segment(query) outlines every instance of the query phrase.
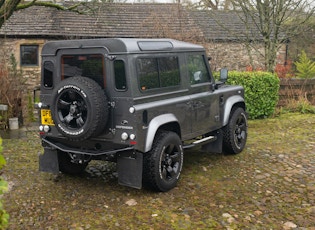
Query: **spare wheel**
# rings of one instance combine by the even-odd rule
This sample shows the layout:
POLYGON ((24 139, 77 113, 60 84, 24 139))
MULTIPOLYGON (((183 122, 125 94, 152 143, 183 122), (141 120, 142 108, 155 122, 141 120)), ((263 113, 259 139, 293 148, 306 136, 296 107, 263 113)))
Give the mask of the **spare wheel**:
POLYGON ((53 92, 51 108, 52 117, 56 127, 61 134, 71 140, 80 141, 99 135, 104 129, 106 125, 108 117, 108 103, 104 91, 94 80, 84 77, 74 77, 68 78, 60 82, 53 92))

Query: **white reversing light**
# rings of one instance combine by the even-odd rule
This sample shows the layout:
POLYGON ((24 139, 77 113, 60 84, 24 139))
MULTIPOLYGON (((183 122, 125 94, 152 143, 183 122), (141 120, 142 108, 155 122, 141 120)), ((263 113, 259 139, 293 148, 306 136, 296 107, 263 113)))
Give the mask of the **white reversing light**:
POLYGON ((131 140, 135 140, 136 139, 136 135, 134 134, 130 134, 130 138, 131 140))
POLYGON ((50 131, 50 127, 47 125, 45 125, 44 128, 43 128, 46 133, 50 131))
POLYGON ((128 139, 128 134, 125 132, 121 134, 121 139, 124 141, 128 139))

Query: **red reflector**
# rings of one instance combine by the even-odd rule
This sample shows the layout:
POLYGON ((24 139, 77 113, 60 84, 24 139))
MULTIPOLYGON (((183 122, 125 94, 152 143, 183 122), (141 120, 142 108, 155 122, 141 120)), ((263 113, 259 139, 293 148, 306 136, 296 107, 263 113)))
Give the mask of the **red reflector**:
POLYGON ((39 134, 40 136, 45 135, 45 132, 39 132, 39 134))
POLYGON ((131 146, 132 145, 136 145, 138 143, 135 141, 130 141, 131 146))

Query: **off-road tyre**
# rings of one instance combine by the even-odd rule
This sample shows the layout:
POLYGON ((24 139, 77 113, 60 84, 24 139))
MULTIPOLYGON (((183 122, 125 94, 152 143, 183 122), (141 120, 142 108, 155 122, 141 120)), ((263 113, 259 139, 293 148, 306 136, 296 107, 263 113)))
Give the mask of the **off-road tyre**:
POLYGON ((175 187, 179 179, 183 164, 183 150, 182 143, 179 137, 176 133, 167 131, 158 132, 155 138, 153 145, 152 150, 144 154, 143 182, 145 186, 156 191, 166 192, 170 190, 175 187))
POLYGON ((53 92, 51 106, 51 111, 55 126, 62 135, 73 141, 81 141, 99 135, 104 129, 106 125, 108 117, 108 103, 103 89, 93 80, 85 77, 78 76, 65 79, 59 83, 53 92))
POLYGON ((60 172, 71 175, 77 175, 83 173, 88 164, 88 162, 80 163, 75 163, 71 162, 71 158, 68 153, 60 151, 58 151, 58 155, 59 169, 60 172))
POLYGON ((223 153, 228 154, 237 154, 241 152, 245 147, 247 139, 247 115, 242 107, 236 107, 231 110, 231 112, 228 124, 222 129, 223 133, 223 143, 222 150, 223 148, 223 153))

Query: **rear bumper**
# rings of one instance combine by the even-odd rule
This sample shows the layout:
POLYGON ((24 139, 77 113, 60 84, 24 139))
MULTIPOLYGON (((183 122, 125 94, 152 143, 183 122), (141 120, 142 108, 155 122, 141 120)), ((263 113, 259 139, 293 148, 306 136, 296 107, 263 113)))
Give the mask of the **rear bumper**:
POLYGON ((43 147, 46 147, 60 150, 61 151, 70 153, 75 154, 82 154, 94 156, 110 155, 114 155, 121 152, 129 151, 134 150, 134 146, 130 146, 122 148, 114 149, 110 149, 105 151, 103 150, 84 149, 80 149, 68 146, 60 142, 56 142, 56 141, 53 142, 49 140, 46 138, 42 138, 42 143, 43 147))

